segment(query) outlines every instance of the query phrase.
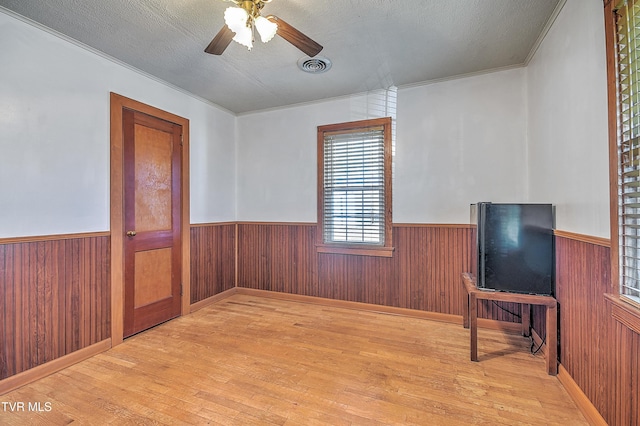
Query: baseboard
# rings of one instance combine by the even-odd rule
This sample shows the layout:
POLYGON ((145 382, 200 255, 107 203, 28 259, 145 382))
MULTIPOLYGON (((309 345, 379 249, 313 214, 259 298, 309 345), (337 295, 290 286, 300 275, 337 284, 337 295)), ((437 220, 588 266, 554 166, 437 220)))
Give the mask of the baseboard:
POLYGON ((103 352, 111 348, 111 339, 109 338, 97 343, 69 354, 4 379, 0 381, 0 396, 28 384, 45 377, 70 366, 103 352))
POLYGON ((586 419, 591 425, 598 426, 606 426, 607 423, 598 411, 564 367, 560 363, 557 377, 569 395, 576 404, 586 419))
POLYGON ((218 302, 233 295, 237 293, 237 288, 234 287, 210 297, 190 305, 190 314, 205 307, 218 302))

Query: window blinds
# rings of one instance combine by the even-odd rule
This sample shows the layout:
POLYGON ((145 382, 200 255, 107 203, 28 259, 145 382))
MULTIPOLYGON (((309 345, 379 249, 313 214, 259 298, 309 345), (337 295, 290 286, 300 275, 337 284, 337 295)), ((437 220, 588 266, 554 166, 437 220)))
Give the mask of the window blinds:
POLYGON ((617 44, 616 42, 618 69, 618 144, 619 165, 618 169, 619 231, 621 283, 621 294, 639 297, 640 293, 640 68, 640 8, 637 1, 624 1, 617 11, 617 44))
POLYGON ((341 132, 328 132, 324 134, 324 201, 323 218, 324 222, 323 237, 325 243, 340 243, 378 245, 384 245, 385 232, 384 177, 384 128, 380 126, 341 132))

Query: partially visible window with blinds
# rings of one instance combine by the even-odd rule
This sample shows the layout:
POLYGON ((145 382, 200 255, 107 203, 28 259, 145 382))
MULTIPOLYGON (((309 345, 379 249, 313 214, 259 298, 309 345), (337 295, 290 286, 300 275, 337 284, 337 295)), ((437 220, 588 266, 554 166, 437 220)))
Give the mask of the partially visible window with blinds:
POLYGON ((372 247, 382 248, 389 245, 391 224, 390 135, 391 119, 386 118, 319 127, 319 148, 318 153, 321 158, 319 165, 319 221, 321 225, 322 245, 363 248, 372 247))
POLYGON ((620 294, 640 303, 640 69, 640 1, 625 1, 616 10, 616 31, 618 130, 618 214, 619 234, 620 294))

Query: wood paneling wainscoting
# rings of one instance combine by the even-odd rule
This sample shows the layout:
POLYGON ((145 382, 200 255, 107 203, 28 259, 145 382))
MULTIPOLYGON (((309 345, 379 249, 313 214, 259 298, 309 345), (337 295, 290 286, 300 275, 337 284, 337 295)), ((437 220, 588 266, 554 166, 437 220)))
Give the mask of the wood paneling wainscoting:
MULTIPOLYGON (((595 424, 605 421, 612 425, 639 425, 640 368, 638 357, 640 350, 640 335, 615 319, 612 314, 615 305, 604 294, 617 293, 617 289, 611 288, 610 240, 564 232, 556 231, 556 296, 559 306, 559 358, 561 366, 580 389, 599 413, 584 411, 585 416, 595 424)), ((544 317, 538 309, 533 310, 533 327, 544 339, 544 317)))
POLYGON ((108 233, 5 239, 0 240, 0 380, 13 376, 90 346, 110 338, 110 240, 108 233))
POLYGON ((607 302, 607 314, 613 317, 611 328, 611 333, 613 345, 612 351, 608 353, 609 357, 607 361, 612 369, 612 376, 613 380, 611 394, 616 396, 608 408, 611 414, 609 416, 610 424, 622 425, 631 424, 640 424, 640 334, 637 326, 640 322, 636 311, 634 321, 635 327, 631 328, 624 321, 620 321, 616 311, 625 308, 616 303, 622 304, 626 302, 611 302, 607 302))
POLYGON ((248 288, 312 296, 320 296, 321 291, 318 287, 318 265, 316 253, 315 224, 301 224, 253 223, 238 223, 238 267, 237 286, 248 288))
MULTIPOLYGON (((560 362, 605 418, 608 410, 605 405, 612 400, 613 392, 607 391, 608 383, 612 378, 609 372, 608 358, 602 348, 613 348, 613 342, 609 340, 611 336, 607 329, 611 326, 611 318, 607 313, 604 294, 611 291, 610 266, 610 249, 602 244, 580 240, 578 236, 556 236, 556 296, 559 306, 560 362)), ((536 314, 534 325, 538 322, 536 314)))
MULTIPOLYGON (((461 316, 463 295, 460 283, 462 272, 469 270, 471 230, 470 225, 450 225, 394 224, 393 229, 394 253, 392 258, 322 253, 316 252, 316 223, 238 223, 238 287, 255 289, 404 308, 461 316)), ((520 322, 520 307, 516 304, 498 304, 484 301, 479 308, 479 317, 508 322, 520 322)))
POLYGON ((208 224, 191 225, 190 235, 191 243, 191 260, 190 264, 191 272, 190 276, 191 280, 190 303, 195 304, 235 287, 236 245, 236 223, 215 223, 208 224))

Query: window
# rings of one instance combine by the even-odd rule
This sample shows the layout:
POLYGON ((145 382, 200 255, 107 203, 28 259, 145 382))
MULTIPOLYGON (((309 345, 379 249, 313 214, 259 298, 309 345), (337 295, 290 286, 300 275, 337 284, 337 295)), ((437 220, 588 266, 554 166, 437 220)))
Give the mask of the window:
POLYGON ((325 252, 366 255, 391 256, 392 251, 391 212, 391 118, 380 118, 318 127, 318 251, 325 252))
POLYGON ((618 235, 617 247, 612 244, 612 256, 617 265, 613 265, 614 278, 618 276, 621 295, 640 305, 640 68, 640 1, 621 1, 613 10, 613 21, 608 23, 609 51, 610 65, 610 81, 615 83, 616 90, 610 92, 610 115, 611 129, 612 161, 611 165, 612 197, 612 235, 618 235))

